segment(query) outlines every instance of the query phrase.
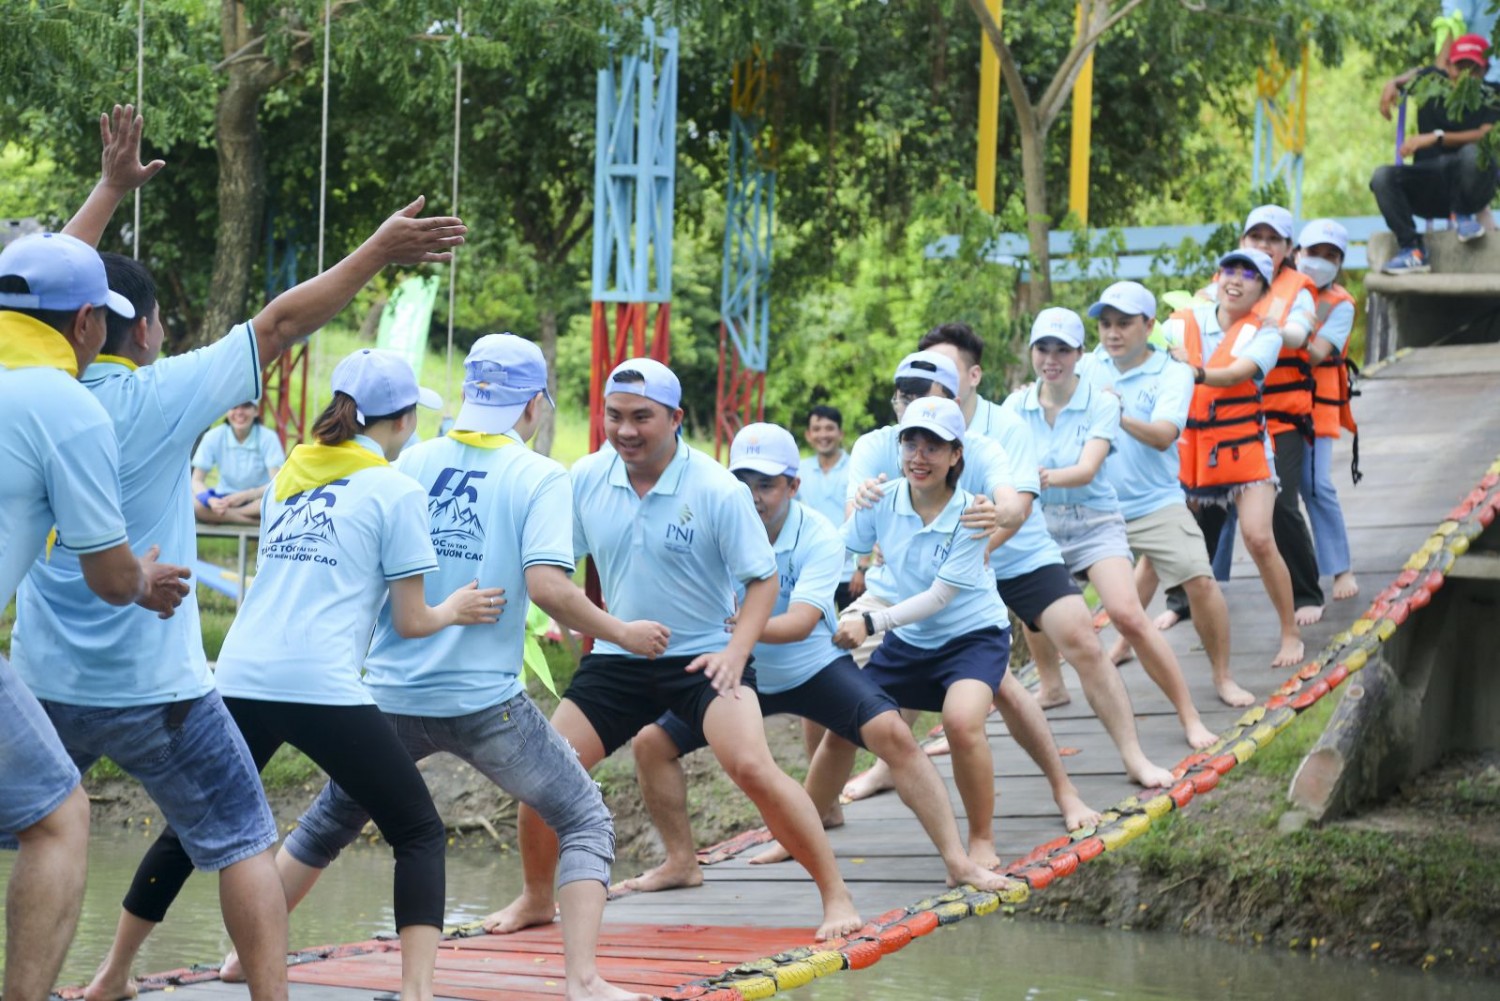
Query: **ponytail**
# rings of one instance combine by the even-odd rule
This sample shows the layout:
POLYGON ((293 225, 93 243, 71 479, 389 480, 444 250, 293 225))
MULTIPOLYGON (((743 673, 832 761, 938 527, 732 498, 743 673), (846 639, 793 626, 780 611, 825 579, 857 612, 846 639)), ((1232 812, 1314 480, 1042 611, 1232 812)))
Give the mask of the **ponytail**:
POLYGON ((368 415, 362 424, 358 418, 358 408, 352 396, 335 390, 332 401, 319 417, 313 428, 313 436, 321 445, 336 446, 348 441, 380 421, 395 421, 414 411, 417 407, 414 403, 394 413, 385 415, 368 415))

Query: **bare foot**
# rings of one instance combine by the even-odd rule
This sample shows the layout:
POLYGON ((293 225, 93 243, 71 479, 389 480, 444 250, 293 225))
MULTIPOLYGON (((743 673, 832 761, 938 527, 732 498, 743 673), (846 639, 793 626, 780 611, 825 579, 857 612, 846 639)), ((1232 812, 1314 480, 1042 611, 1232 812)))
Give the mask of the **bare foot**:
POLYGON ((1278 653, 1272 662, 1272 668, 1287 668, 1297 666, 1303 659, 1305 648, 1300 638, 1282 638, 1281 646, 1278 653))
POLYGON ((1230 678, 1220 682, 1215 682, 1216 691, 1220 700, 1227 705, 1233 707, 1246 707, 1254 704, 1256 700, 1255 696, 1243 688, 1230 678))
POLYGON ((752 865, 761 865, 774 864, 791 860, 792 855, 777 842, 772 842, 770 846, 750 858, 747 862, 752 865))
POLYGON ((1142 756, 1139 762, 1126 762, 1126 772, 1129 779, 1144 788, 1168 788, 1176 781, 1175 777, 1169 769, 1159 767, 1142 756))
POLYGON ((1333 582, 1332 593, 1334 600, 1339 601, 1351 599, 1359 594, 1359 585, 1352 571, 1347 571, 1336 576, 1333 582))
POLYGON ((845 786, 843 792, 844 798, 851 802, 870 797, 894 788, 894 783, 888 767, 882 762, 877 760, 871 768, 850 780, 845 786))
POLYGON ((106 978, 106 968, 101 965, 94 978, 83 991, 84 1001, 120 1001, 137 997, 138 987, 134 980, 127 976, 123 981, 106 978))
POLYGON ((564 997, 569 1001, 653 1001, 652 996, 623 990, 614 986, 595 974, 593 977, 575 986, 571 981, 567 986, 564 997))
POLYGON ((1321 620, 1324 610, 1323 606, 1305 606, 1295 609, 1294 620, 1298 626, 1304 627, 1316 624, 1321 620))
MULTIPOLYGON (((1200 750, 1213 744, 1217 741, 1218 737, 1198 720, 1184 725, 1185 733, 1189 744, 1196 750, 1200 750)), ((1161 785, 1170 785, 1175 780, 1168 772, 1168 780, 1161 785)))
POLYGON ((820 942, 849 935, 863 927, 864 923, 847 892, 844 891, 841 896, 830 902, 825 903, 823 921, 817 931, 815 939, 820 942))
POLYGON ((1100 813, 1087 806, 1075 790, 1071 790, 1056 797, 1056 803, 1063 816, 1066 829, 1070 832, 1086 827, 1092 827, 1098 824, 1102 818, 1100 813))
POLYGON ((511 934, 533 926, 550 924, 556 917, 557 909, 555 901, 550 899, 543 901, 535 900, 524 893, 504 908, 485 917, 481 923, 483 930, 491 934, 511 934))
POLYGON ((951 753, 950 743, 946 737, 941 737, 925 745, 923 749, 927 755, 933 757, 946 755, 951 753))
POLYGON ((219 977, 222 982, 231 983, 245 983, 246 979, 236 951, 232 951, 224 958, 219 971, 219 977))
POLYGON ((994 846, 993 838, 976 838, 971 836, 969 840, 968 853, 971 862, 978 867, 985 870, 992 870, 1000 866, 1000 860, 994 846))
POLYGON ((1065 686, 1054 690, 1043 687, 1037 690, 1035 696, 1041 708, 1046 709, 1054 708, 1066 705, 1071 702, 1071 695, 1065 686))
POLYGON ((821 818, 821 823, 825 830, 838 828, 844 826, 845 820, 842 805, 836 802, 821 818))
POLYGON ((1122 637, 1117 639, 1108 653, 1111 663, 1118 666, 1131 662, 1134 658, 1134 651, 1126 640, 1122 637))
POLYGON ((1180 622, 1180 616, 1176 612, 1168 610, 1161 613, 1154 621, 1156 628, 1160 631, 1168 631, 1180 622))
POLYGON ((951 887, 970 885, 976 889, 1000 892, 1010 889, 1016 881, 976 865, 965 856, 948 869, 947 885, 951 887))
POLYGON ((671 889, 696 887, 702 885, 704 879, 701 868, 695 858, 688 867, 665 863, 649 870, 639 876, 624 880, 610 889, 614 890, 624 890, 643 893, 656 892, 671 889))

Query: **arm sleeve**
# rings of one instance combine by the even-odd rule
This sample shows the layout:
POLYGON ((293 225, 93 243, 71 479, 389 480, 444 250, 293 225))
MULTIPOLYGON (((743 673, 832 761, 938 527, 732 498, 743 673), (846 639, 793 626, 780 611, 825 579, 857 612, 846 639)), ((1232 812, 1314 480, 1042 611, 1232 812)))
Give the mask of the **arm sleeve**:
POLYGON ((1014 472, 1011 460, 1004 447, 992 440, 978 435, 971 437, 966 447, 966 467, 971 458, 981 473, 984 489, 992 498, 997 489, 1014 486, 1014 472))
POLYGON ((1040 489, 1037 459, 1032 438, 1028 429, 1014 414, 1010 414, 1000 442, 1009 457, 1011 468, 1011 485, 1019 492, 1025 492, 1040 497, 1040 489))
POLYGON ((970 532, 959 529, 951 536, 948 552, 937 570, 936 579, 950 584, 958 589, 967 590, 993 586, 993 575, 986 572, 985 557, 987 538, 972 539, 970 532))
POLYGON ((221 425, 209 429, 203 436, 193 456, 191 465, 195 468, 206 471, 213 470, 219 463, 219 449, 222 437, 222 429, 226 425, 221 425))
MULTIPOLYGON (((801 603, 817 608, 831 625, 834 621, 834 596, 840 582, 844 560, 844 548, 837 535, 824 528, 802 554, 797 554, 801 563, 800 572, 788 600, 788 605, 801 603)), ((808 522, 804 522, 804 531, 810 530, 808 522)))
POLYGON ((567 475, 560 467, 551 471, 532 493, 525 513, 522 534, 522 569, 539 564, 558 565, 571 574, 575 568, 573 553, 573 503, 567 475))
POLYGON ((959 592, 959 588, 938 578, 928 589, 885 609, 870 612, 876 631, 888 630, 923 620, 942 610, 959 592))
POLYGON ((882 505, 871 508, 856 508, 851 517, 843 523, 840 530, 846 550, 861 555, 871 553, 877 540, 877 513, 882 505))
POLYGON ((859 437, 851 451, 847 469, 845 496, 845 504, 855 499, 859 488, 865 481, 876 478, 883 472, 892 477, 900 474, 885 468, 880 455, 883 435, 878 431, 859 437))
POLYGON ((112 426, 101 411, 99 419, 54 442, 52 454, 46 457, 45 478, 49 503, 57 524, 58 544, 74 554, 85 554, 109 549, 127 540, 126 525, 121 511, 118 472, 118 449, 112 426))
POLYGON ((720 501, 715 535, 720 554, 733 579, 743 582, 771 578, 777 571, 775 556, 766 534, 765 528, 757 514, 748 487, 736 480, 732 487, 720 501))
POLYGON ((1287 325, 1298 324, 1308 331, 1313 331, 1317 329, 1316 311, 1313 296, 1305 287, 1297 292, 1287 316, 1287 325))
POLYGON ((1336 352, 1343 352, 1347 345, 1352 329, 1355 317, 1355 308, 1351 302, 1340 302, 1333 309, 1317 331, 1317 335, 1332 344, 1336 352))
POLYGON ((437 569, 436 554, 430 538, 430 526, 424 495, 419 485, 403 475, 405 488, 392 498, 384 513, 381 543, 381 565, 384 576, 388 581, 431 572, 437 569))
POLYGON ((1171 422, 1180 433, 1185 427, 1190 409, 1194 386, 1192 370, 1186 365, 1172 360, 1163 369, 1158 385, 1159 391, 1149 418, 1151 422, 1164 421, 1171 422))
POLYGON ((1088 407, 1088 415, 1089 427, 1087 433, 1087 439, 1102 439, 1110 443, 1112 452, 1114 444, 1118 437, 1121 407, 1112 397, 1090 386, 1089 391, 1091 395, 1088 407))
POLYGON ((1279 332, 1274 328, 1260 328, 1241 349, 1237 346, 1233 353, 1235 357, 1249 357, 1255 362, 1260 373, 1258 379, 1263 381, 1275 367, 1283 346, 1279 332))
POLYGON ((161 360, 150 366, 166 426, 187 445, 234 405, 260 399, 261 388, 258 349, 252 325, 248 322, 237 326, 214 344, 161 360))
POLYGON ((583 482, 582 471, 576 463, 569 473, 570 493, 572 503, 569 507, 573 510, 572 523, 572 549, 575 562, 582 559, 591 552, 581 519, 577 516, 577 504, 579 495, 583 482))

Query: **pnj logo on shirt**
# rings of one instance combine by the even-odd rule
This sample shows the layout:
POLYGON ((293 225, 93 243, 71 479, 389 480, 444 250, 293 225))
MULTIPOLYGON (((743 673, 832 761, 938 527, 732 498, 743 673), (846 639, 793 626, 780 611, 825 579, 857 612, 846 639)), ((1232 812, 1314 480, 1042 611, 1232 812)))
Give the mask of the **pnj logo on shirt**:
POLYGON ((948 558, 951 550, 951 539, 946 541, 934 543, 931 559, 931 563, 934 568, 940 567, 948 558))
POLYGON ((691 552, 691 545, 693 541, 695 530, 689 527, 695 516, 688 505, 684 503, 680 509, 676 523, 668 523, 665 527, 664 544, 667 549, 674 552, 685 554, 691 552))
POLYGON ((1140 414, 1145 418, 1149 418, 1149 416, 1154 409, 1159 393, 1158 387, 1152 386, 1136 393, 1128 402, 1129 408, 1134 412, 1140 414))
POLYGON ((483 562, 485 533, 483 524, 476 512, 479 482, 487 476, 487 471, 444 468, 429 492, 428 507, 432 542, 439 556, 483 562))
POLYGON ((333 512, 338 496, 334 488, 348 485, 348 479, 338 479, 309 491, 295 493, 286 499, 287 506, 266 531, 261 549, 262 559, 279 559, 337 566, 338 540, 333 512))
POLYGON ((782 597, 789 597, 796 586, 799 575, 798 568, 795 561, 789 561, 785 572, 780 574, 780 593, 782 597))

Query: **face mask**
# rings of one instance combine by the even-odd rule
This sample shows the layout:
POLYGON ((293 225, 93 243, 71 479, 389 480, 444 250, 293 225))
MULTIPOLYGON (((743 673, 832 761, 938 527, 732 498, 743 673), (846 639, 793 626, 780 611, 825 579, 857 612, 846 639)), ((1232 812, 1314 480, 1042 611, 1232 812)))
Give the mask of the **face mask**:
POLYGON ((1338 265, 1326 259, 1309 255, 1302 255, 1297 262, 1297 270, 1312 280, 1318 288, 1325 288, 1332 283, 1339 269, 1338 265))

